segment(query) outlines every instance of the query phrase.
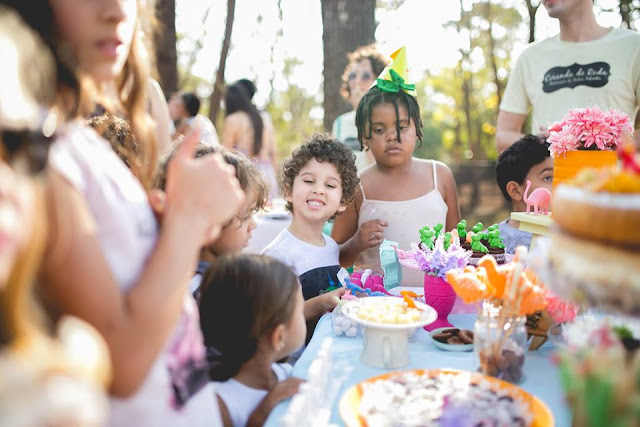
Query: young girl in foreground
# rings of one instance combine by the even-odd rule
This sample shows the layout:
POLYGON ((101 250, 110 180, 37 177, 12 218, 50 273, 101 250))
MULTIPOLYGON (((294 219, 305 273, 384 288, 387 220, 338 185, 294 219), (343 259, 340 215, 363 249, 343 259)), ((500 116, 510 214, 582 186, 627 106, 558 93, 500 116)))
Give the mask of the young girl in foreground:
MULTIPOLYGON (((412 157, 416 142, 422 138, 422 124, 419 107, 415 97, 407 93, 398 86, 398 91, 387 92, 374 85, 357 105, 356 120, 359 140, 367 150, 371 151, 376 162, 359 174, 361 182, 354 201, 343 214, 336 217, 331 236, 341 245, 340 262, 345 267, 355 264, 355 269, 370 269, 382 274, 379 258, 379 245, 385 239, 397 242, 402 249, 409 249, 411 242, 419 242, 418 230, 426 225, 432 227, 438 223, 446 224, 447 231, 454 228, 460 219, 455 179, 447 165, 433 160, 423 160, 412 157)), ((402 286, 423 286, 424 274, 420 271, 403 268, 402 286)))
POLYGON ((92 324, 101 332, 109 347, 113 372, 110 425, 194 426, 219 424, 219 415, 214 392, 208 384, 201 333, 198 328, 197 307, 186 286, 195 268, 200 247, 220 232, 220 226, 232 216, 244 197, 231 169, 217 156, 193 159, 197 135, 186 136, 169 167, 165 209, 162 214, 162 228, 159 232, 143 186, 111 149, 108 143, 80 120, 92 107, 84 109, 81 101, 96 100, 128 118, 141 147, 141 157, 132 159, 132 169, 145 182, 155 161, 155 145, 147 114, 147 68, 139 34, 142 0, 34 0, 29 2, 10 2, 55 50, 58 69, 57 81, 49 83, 58 89, 58 109, 66 122, 59 131, 49 154, 48 216, 51 230, 43 263, 43 291, 51 311, 76 315, 92 324), (217 192, 211 191, 211 182, 217 182, 217 192), (89 86, 100 89, 90 92, 89 86))
POLYGON ((212 365, 211 376, 214 381, 221 381, 215 385, 225 426, 262 425, 275 405, 296 393, 301 380, 289 377, 292 370, 291 364, 275 363, 301 347, 304 342, 306 331, 302 290, 297 278, 291 269, 273 258, 255 255, 234 255, 216 258, 203 278, 199 303, 201 325, 206 346, 216 348, 222 356, 212 365))

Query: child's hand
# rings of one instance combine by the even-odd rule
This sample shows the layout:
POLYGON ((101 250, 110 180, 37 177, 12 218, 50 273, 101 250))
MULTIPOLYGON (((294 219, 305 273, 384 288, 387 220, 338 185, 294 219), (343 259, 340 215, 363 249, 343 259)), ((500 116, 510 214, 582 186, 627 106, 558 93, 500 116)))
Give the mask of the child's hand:
POLYGON ((263 401, 267 401, 266 403, 270 404, 272 408, 282 401, 286 399, 291 397, 297 393, 300 385, 305 381, 299 378, 293 377, 289 377, 289 378, 276 384, 269 392, 263 401))
POLYGON ((358 229, 354 238, 361 251, 373 247, 380 245, 384 239, 384 228, 388 226, 387 221, 377 219, 375 220, 371 220, 362 224, 358 229))
POLYGON ((322 300, 322 308, 323 312, 332 311, 339 303, 341 298, 347 290, 341 287, 339 288, 321 295, 320 297, 322 300))
POLYGON ((278 383, 272 388, 251 415, 247 423, 247 426, 262 426, 273 409, 277 404, 286 399, 291 397, 297 393, 300 385, 305 381, 299 378, 291 377, 286 380, 278 383))
POLYGON ((184 138, 169 164, 167 174, 166 197, 164 218, 168 220, 176 217, 188 223, 190 228, 202 238, 202 245, 209 241, 213 230, 219 230, 220 226, 233 216, 244 199, 244 195, 236 178, 234 168, 230 165, 226 164, 219 154, 215 154, 198 158, 193 158, 199 135, 197 130, 190 133, 184 138))

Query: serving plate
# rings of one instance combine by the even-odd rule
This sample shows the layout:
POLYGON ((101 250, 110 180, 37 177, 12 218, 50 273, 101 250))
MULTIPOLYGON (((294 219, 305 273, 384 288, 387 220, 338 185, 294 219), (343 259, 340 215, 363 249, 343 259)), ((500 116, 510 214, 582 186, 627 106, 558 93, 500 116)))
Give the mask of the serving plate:
POLYGON ((528 406, 529 412, 533 418, 530 427, 551 427, 555 426, 553 415, 547 406, 537 397, 528 393, 519 387, 495 378, 478 373, 444 368, 445 369, 400 371, 393 372, 367 379, 347 389, 340 399, 339 410, 342 419, 348 427, 363 427, 367 425, 364 418, 360 416, 359 411, 363 384, 376 381, 389 379, 397 375, 411 372, 420 375, 424 375, 432 377, 443 374, 455 375, 468 380, 469 384, 482 382, 489 384, 492 390, 504 392, 513 398, 518 399, 528 406))
POLYGON ((363 319, 357 316, 358 311, 365 306, 369 307, 377 305, 395 304, 402 305, 406 305, 404 299, 397 297, 365 297, 355 299, 346 303, 342 308, 342 314, 359 323, 366 327, 384 330, 408 330, 424 326, 430 324, 437 318, 437 314, 434 308, 418 301, 414 301, 415 305, 421 311, 420 320, 406 323, 381 323, 363 319))
POLYGON ((452 344, 444 343, 440 342, 433 338, 435 334, 439 333, 445 330, 454 329, 453 327, 445 327, 441 328, 437 328, 430 332, 431 339, 434 345, 439 348, 446 351, 459 352, 464 352, 473 351, 474 343, 468 344, 452 344))

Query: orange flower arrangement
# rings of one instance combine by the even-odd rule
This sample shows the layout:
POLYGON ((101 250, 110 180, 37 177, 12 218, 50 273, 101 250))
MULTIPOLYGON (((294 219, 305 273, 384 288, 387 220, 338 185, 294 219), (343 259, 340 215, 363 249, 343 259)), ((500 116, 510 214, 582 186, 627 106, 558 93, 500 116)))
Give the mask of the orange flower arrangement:
POLYGON ((479 262, 477 267, 468 266, 461 270, 454 270, 447 272, 446 279, 465 303, 471 303, 481 300, 493 300, 503 307, 508 314, 521 315, 529 314, 542 310, 546 307, 546 293, 544 288, 539 282, 537 275, 532 271, 523 267, 523 260, 527 252, 525 248, 518 248, 514 261, 500 266, 492 256, 485 256, 479 262))

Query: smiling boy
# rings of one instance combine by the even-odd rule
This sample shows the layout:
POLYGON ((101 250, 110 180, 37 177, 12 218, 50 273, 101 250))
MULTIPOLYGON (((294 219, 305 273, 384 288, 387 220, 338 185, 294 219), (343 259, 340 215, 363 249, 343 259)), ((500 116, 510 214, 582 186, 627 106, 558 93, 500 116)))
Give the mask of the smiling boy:
POLYGON ((292 157, 286 160, 282 172, 283 189, 288 210, 292 211, 293 219, 288 229, 284 230, 263 250, 262 254, 276 258, 291 266, 300 280, 305 300, 305 317, 309 320, 314 319, 326 311, 333 309, 337 303, 337 297, 344 292, 341 290, 320 294, 332 285, 339 285, 336 273, 340 270, 338 245, 332 238, 322 233, 323 225, 329 220, 346 209, 346 205, 352 201, 359 181, 357 175, 352 152, 344 145, 326 135, 317 134, 292 153, 292 157))

